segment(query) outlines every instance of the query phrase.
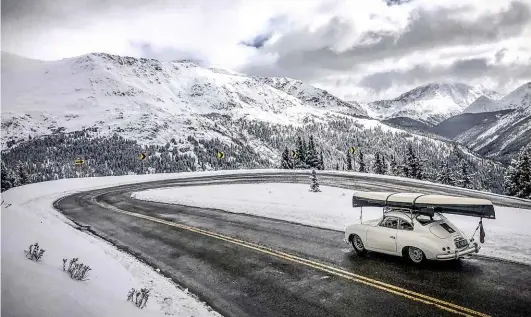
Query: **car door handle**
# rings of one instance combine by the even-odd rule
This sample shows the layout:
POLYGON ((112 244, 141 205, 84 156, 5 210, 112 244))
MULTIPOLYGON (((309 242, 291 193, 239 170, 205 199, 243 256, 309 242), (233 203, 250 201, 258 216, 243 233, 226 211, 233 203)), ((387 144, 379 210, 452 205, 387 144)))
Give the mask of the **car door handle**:
POLYGON ((390 236, 390 238, 395 239, 395 236, 390 236))

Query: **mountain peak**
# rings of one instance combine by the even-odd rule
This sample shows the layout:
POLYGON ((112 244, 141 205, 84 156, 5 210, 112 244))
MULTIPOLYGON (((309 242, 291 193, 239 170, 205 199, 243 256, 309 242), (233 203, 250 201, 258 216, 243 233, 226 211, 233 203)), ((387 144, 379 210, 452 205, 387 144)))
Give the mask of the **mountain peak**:
POLYGON ((376 117, 385 119, 399 117, 407 117, 424 122, 432 124, 436 124, 447 118, 460 113, 466 107, 480 96, 484 95, 496 99, 500 97, 496 92, 481 86, 471 86, 463 83, 443 82, 433 82, 415 88, 402 94, 396 98, 391 100, 385 100, 373 102, 368 104, 369 110, 367 111, 376 117))
POLYGON ((531 109, 531 82, 529 82, 524 84, 517 88, 507 95, 499 100, 493 100, 482 95, 466 108, 463 112, 466 113, 495 112, 495 111, 511 109, 531 109))

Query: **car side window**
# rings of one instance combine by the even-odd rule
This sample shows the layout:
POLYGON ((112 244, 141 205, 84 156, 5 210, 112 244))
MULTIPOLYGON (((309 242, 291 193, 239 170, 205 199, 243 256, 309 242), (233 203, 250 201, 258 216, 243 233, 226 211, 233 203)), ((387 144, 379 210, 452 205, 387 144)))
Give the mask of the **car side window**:
POLYGON ((407 221, 403 219, 400 219, 399 228, 399 229, 404 230, 413 230, 413 228, 412 224, 407 221))
POLYGON ((393 229, 397 229, 398 225, 398 218, 396 217, 385 217, 380 224, 380 226, 389 228, 393 229))

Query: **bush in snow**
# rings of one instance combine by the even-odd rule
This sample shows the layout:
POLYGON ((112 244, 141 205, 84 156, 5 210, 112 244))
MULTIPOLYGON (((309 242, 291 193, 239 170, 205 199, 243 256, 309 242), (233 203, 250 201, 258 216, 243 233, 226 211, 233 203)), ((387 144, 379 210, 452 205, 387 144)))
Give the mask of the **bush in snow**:
POLYGON ((88 273, 91 269, 89 266, 82 263, 78 263, 78 258, 74 258, 70 260, 68 267, 67 269, 66 264, 68 260, 68 259, 64 257, 63 262, 63 271, 67 272, 69 273, 71 278, 77 280, 83 281, 87 280, 88 273))
POLYGON ((24 250, 25 253, 27 258, 31 260, 39 261, 42 257, 45 251, 44 249, 40 249, 38 243, 36 243, 29 246, 29 250, 24 250))
POLYGON ((312 174, 310 177, 312 184, 311 182, 310 191, 313 192, 318 192, 322 191, 320 190, 318 181, 317 176, 315 170, 312 170, 312 174))
POLYGON ((127 300, 132 302, 136 304, 135 305, 141 309, 142 309, 146 306, 149 296, 149 290, 146 288, 141 288, 140 291, 135 290, 137 289, 132 288, 128 293, 128 295, 127 300))

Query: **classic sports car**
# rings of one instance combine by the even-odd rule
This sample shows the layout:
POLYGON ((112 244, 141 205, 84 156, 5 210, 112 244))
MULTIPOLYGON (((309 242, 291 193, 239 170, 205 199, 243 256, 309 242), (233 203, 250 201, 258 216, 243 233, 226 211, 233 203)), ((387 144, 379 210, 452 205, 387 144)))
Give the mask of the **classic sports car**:
POLYGON ((351 244, 356 252, 360 254, 364 253, 368 250, 388 254, 407 257, 414 263, 420 263, 426 259, 433 260, 448 260, 461 258, 465 255, 478 252, 480 248, 479 244, 473 240, 474 233, 471 239, 467 239, 466 235, 446 218, 441 213, 445 213, 479 217, 480 240, 482 244, 485 236, 482 224, 482 218, 495 219, 494 207, 489 200, 438 195, 428 195, 416 193, 360 192, 355 192, 353 196, 353 207, 361 207, 360 223, 348 225, 345 229, 345 242, 351 244), (383 207, 383 218, 362 222, 363 207, 383 207))

